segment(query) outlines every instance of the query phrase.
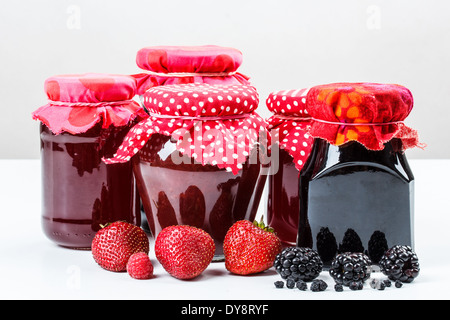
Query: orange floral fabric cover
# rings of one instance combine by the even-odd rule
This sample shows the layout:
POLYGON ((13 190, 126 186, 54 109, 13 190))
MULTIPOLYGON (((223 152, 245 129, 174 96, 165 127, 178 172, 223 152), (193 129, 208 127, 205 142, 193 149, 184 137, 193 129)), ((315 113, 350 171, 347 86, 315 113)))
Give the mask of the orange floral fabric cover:
POLYGON ((402 139, 404 149, 424 146, 419 142, 417 131, 407 126, 403 122, 410 113, 413 107, 413 97, 409 89, 399 85, 393 84, 359 83, 334 83, 312 87, 307 94, 306 108, 312 119, 309 133, 314 137, 322 138, 334 145, 339 146, 351 141, 357 141, 370 150, 382 150, 385 143, 394 138, 402 139))

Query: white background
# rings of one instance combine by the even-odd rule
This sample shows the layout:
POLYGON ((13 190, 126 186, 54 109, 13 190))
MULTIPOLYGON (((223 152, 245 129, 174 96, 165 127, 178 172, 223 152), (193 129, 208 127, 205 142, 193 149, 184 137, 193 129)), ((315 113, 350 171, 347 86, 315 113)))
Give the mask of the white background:
POLYGON ((39 158, 38 124, 31 119, 31 112, 47 102, 42 86, 46 78, 55 74, 95 72, 133 74, 140 72, 135 63, 136 52, 142 47, 157 45, 197 45, 212 44, 235 47, 243 52, 244 62, 239 71, 250 76, 259 93, 261 100, 259 112, 265 117, 269 115, 264 102, 269 93, 276 90, 301 88, 324 83, 345 81, 354 82, 360 81, 402 84, 412 90, 415 100, 415 108, 406 123, 419 131, 420 139, 428 145, 425 151, 420 149, 408 151, 408 158, 450 158, 449 104, 450 94, 450 0, 324 0, 312 1, 290 0, 229 0, 225 1, 207 0, 40 0, 0 1, 0 151, 0 158, 39 158))

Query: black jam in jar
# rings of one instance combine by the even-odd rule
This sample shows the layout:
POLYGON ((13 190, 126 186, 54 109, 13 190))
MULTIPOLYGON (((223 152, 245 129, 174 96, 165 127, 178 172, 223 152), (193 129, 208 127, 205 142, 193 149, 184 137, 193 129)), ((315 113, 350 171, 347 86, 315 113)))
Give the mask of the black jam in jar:
POLYGON ((351 142, 341 146, 335 146, 322 139, 315 138, 311 154, 300 175, 299 187, 300 197, 300 213, 297 246, 316 248, 326 267, 337 253, 349 251, 356 252, 363 252, 371 258, 373 264, 377 264, 384 252, 390 247, 397 244, 413 246, 413 224, 414 178, 404 154, 401 150, 401 140, 395 138, 386 144, 382 151, 370 151, 358 142, 351 142))

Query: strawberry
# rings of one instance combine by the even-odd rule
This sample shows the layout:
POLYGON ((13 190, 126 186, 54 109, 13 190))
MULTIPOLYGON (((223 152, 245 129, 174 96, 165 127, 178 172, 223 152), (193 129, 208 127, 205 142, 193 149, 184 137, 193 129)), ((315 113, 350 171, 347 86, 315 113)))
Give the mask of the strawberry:
POLYGON ((228 231, 225 237, 223 246, 225 259, 225 266, 227 270, 235 274, 244 275, 258 273, 266 270, 273 266, 276 255, 281 252, 282 248, 280 239, 275 234, 272 228, 264 226, 263 222, 251 222, 247 220, 241 220, 234 223, 228 231))
POLYGON ((145 252, 138 252, 131 255, 127 263, 126 269, 128 273, 132 278, 137 279, 150 279, 153 275, 153 266, 149 257, 145 252))
POLYGON ((168 273, 174 277, 180 279, 191 279, 196 277, 202 273, 212 261, 215 251, 215 245, 211 236, 203 230, 192 226, 184 225, 175 225, 164 228, 158 235, 155 241, 155 254, 157 259, 168 273))
POLYGON ((122 271, 126 271, 126 265, 131 255, 137 252, 144 252, 148 254, 149 250, 149 241, 145 232, 139 227, 129 223, 121 221, 118 221, 105 226, 97 232, 93 239, 91 248, 94 260, 103 268, 110 271, 114 271, 118 272, 122 271))

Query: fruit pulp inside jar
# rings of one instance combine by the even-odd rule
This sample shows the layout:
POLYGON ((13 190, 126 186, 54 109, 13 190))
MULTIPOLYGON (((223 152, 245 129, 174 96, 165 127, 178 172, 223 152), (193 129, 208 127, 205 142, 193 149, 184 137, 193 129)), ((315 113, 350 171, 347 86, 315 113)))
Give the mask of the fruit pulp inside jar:
POLYGON ((120 220, 139 225, 140 221, 139 196, 137 191, 131 162, 107 165, 102 161, 102 157, 112 157, 131 126, 119 127, 111 127, 103 130, 99 123, 85 133, 74 135, 68 133, 54 134, 42 123, 40 127, 41 146, 42 186, 42 227, 47 237, 59 245, 66 247, 81 249, 90 249, 93 238, 102 225, 120 220))
POLYGON ((278 170, 275 174, 268 177, 268 187, 267 220, 269 225, 273 228, 285 247, 290 246, 295 246, 297 238, 298 225, 299 219, 299 172, 296 168, 292 158, 286 150, 280 148, 279 153, 279 163, 278 170))
POLYGON ((213 261, 220 261, 224 260, 223 251, 223 241, 228 230, 234 222, 244 219, 253 221, 256 215, 266 176, 260 175, 261 167, 259 163, 251 164, 246 162, 237 175, 213 165, 203 165, 195 162, 191 159, 183 156, 175 147, 175 143, 169 137, 158 134, 154 134, 133 160, 138 188, 151 232, 155 238, 163 228, 172 225, 188 225, 200 228, 209 233, 215 242, 216 250, 213 261), (173 161, 172 154, 184 159, 180 164, 173 161))
POLYGON ((371 151, 355 141, 339 147, 331 145, 320 139, 316 139, 310 157, 301 173, 299 185, 300 195, 300 215, 297 245, 311 247, 317 249, 325 265, 329 265, 336 253, 351 251, 363 252, 368 255, 373 264, 377 264, 385 250, 396 244, 413 246, 413 224, 414 178, 401 147, 401 140, 395 139, 385 144, 385 148, 380 151, 371 151))

